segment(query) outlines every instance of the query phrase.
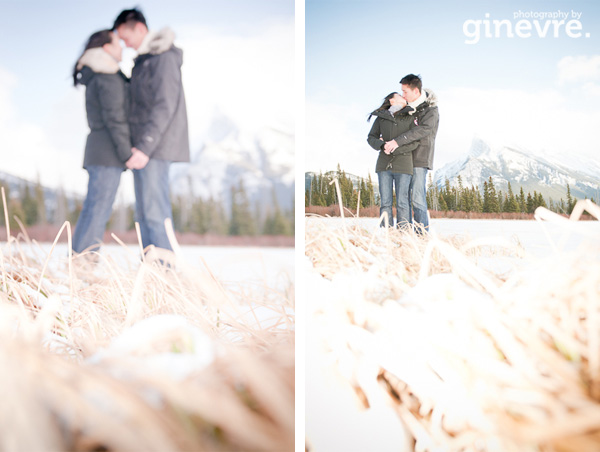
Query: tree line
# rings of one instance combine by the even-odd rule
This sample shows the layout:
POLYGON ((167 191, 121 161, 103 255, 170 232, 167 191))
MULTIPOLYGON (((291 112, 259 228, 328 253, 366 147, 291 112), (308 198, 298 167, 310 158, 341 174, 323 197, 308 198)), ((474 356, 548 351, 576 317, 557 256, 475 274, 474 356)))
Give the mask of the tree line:
POLYGON ((379 205, 378 192, 376 195, 370 174, 367 178, 358 178, 357 187, 351 177, 347 175, 345 171, 341 170, 339 163, 337 170, 333 172, 315 174, 311 179, 309 187, 305 191, 305 206, 327 206, 338 204, 338 197, 335 184, 331 182, 337 179, 339 184, 344 207, 352 209, 357 208, 359 193, 360 190, 360 204, 361 208, 379 205))
MULTIPOLYGON (((271 193, 271 201, 266 208, 251 204, 242 182, 236 186, 232 186, 229 194, 231 198, 230 208, 225 209, 225 203, 220 199, 205 199, 191 195, 185 196, 172 196, 173 222, 175 231, 204 234, 243 236, 268 235, 285 235, 292 236, 294 232, 294 209, 281 209, 274 192, 271 193)), ((19 189, 12 193, 9 184, 0 179, 0 186, 4 187, 7 202, 10 229, 17 230, 20 222, 26 227, 37 225, 61 225, 68 220, 74 227, 81 211, 83 200, 67 196, 61 188, 55 191, 55 202, 47 202, 45 191, 39 181, 35 184, 23 181, 19 189)), ((116 205, 108 225, 108 229, 122 231, 134 229, 134 205, 116 205)))
MULTIPOLYGON (((542 193, 535 191, 525 193, 521 186, 516 193, 509 181, 506 192, 497 189, 491 176, 483 183, 483 187, 465 186, 460 175, 456 178, 456 183, 453 187, 447 178, 441 188, 434 184, 430 172, 428 181, 427 198, 429 209, 437 211, 456 211, 486 213, 512 212, 517 213, 534 213, 535 209, 541 206, 558 213, 570 214, 578 199, 571 195, 570 185, 566 185, 566 199, 561 198, 557 201, 550 198, 545 199, 542 193)), ((332 172, 315 174, 305 192, 305 206, 330 206, 338 203, 335 185, 330 183, 336 178, 339 182, 344 206, 353 210, 357 207, 359 191, 361 208, 380 205, 379 194, 375 192, 370 175, 366 178, 355 178, 354 182, 338 165, 337 171, 332 172)))

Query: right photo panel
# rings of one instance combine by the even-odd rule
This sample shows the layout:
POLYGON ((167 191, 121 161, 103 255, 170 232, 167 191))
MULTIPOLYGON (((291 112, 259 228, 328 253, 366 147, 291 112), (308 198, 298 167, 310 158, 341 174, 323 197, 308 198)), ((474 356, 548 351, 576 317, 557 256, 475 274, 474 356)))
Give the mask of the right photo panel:
POLYGON ((600 39, 600 4, 579 0, 482 2, 305 0, 306 109, 305 170, 305 273, 306 335, 305 435, 307 452, 354 451, 536 451, 600 451, 600 39))

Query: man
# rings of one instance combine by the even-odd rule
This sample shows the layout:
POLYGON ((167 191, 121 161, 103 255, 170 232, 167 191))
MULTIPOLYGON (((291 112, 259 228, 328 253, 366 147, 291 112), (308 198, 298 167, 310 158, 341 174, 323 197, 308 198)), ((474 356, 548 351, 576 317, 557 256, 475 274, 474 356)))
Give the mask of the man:
MULTIPOLYGON (((413 175, 409 189, 409 198, 412 202, 415 223, 419 223, 425 232, 429 230, 429 222, 426 197, 427 171, 433 169, 433 164, 435 140, 439 123, 439 116, 436 96, 429 90, 422 91, 422 81, 420 77, 410 73, 400 81, 403 94, 408 103, 414 110, 415 121, 416 127, 386 143, 384 147, 385 152, 390 152, 400 146, 419 141, 419 145, 413 153, 413 175)), ((422 232, 420 227, 417 227, 417 233, 422 232)))
POLYGON ((169 190, 169 167, 171 162, 189 162, 189 143, 186 107, 181 75, 182 51, 173 45, 174 35, 170 29, 166 28, 158 32, 149 31, 143 13, 136 9, 122 11, 114 22, 113 28, 128 47, 132 47, 138 52, 132 72, 130 85, 131 95, 129 118, 133 148, 131 158, 127 163, 128 168, 133 169, 136 200, 136 220, 140 225, 142 241, 144 248, 150 245, 171 250, 164 224, 166 218, 172 219, 172 212, 169 190))

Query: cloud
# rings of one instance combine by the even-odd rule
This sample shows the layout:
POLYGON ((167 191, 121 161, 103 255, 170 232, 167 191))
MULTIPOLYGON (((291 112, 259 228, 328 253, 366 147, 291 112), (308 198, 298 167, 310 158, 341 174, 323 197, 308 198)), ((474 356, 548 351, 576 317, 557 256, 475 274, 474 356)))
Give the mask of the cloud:
POLYGON ((250 36, 223 35, 220 31, 196 28, 189 30, 185 29, 179 34, 183 37, 175 42, 184 50, 183 75, 190 122, 190 133, 193 146, 201 142, 216 112, 224 113, 248 129, 255 129, 265 126, 282 125, 293 131, 295 109, 294 98, 294 22, 290 20, 271 25, 250 36))
POLYGON ((578 56, 567 56, 561 59, 558 63, 558 81, 559 85, 562 85, 570 83, 580 83, 590 81, 600 81, 600 55, 589 56, 583 55, 578 56))
MULTIPOLYGON (((2 139, 2 148, 6 156, 11 158, 3 158, 0 170, 35 181, 39 173, 43 182, 56 184, 61 180, 57 177, 52 177, 56 172, 51 170, 60 166, 59 154, 51 143, 48 135, 42 126, 21 118, 17 114, 13 98, 13 91, 18 85, 18 79, 16 75, 0 67, 0 135, 2 139)), ((63 177, 67 175, 63 173, 63 177)))
MULTIPOLYGON (((216 112, 227 114, 244 127, 255 129, 265 125, 282 125, 293 131, 295 110, 294 99, 294 21, 289 21, 273 23, 252 35, 240 36, 225 35, 221 32, 193 27, 176 31, 181 38, 176 44, 184 49, 183 73, 190 128, 192 151, 198 147, 216 112)), ((85 140, 89 130, 86 122, 84 88, 75 89, 69 83, 51 87, 58 96, 50 109, 46 104, 41 110, 50 112, 46 115, 19 116, 16 101, 17 89, 21 81, 16 73, 0 68, 0 135, 3 149, 10 153, 10 158, 3 159, 0 170, 35 181, 38 175, 43 184, 52 187, 60 187, 84 195, 87 187, 87 173, 82 167, 85 140)), ((133 188, 131 174, 127 171, 122 179, 119 196, 124 196, 129 201, 133 200, 133 188)), ((124 53, 124 57, 133 56, 129 51, 124 53)), ((126 71, 128 64, 125 60, 123 67, 126 71)))
POLYGON ((343 106, 306 101, 306 112, 305 165, 306 171, 323 172, 336 169, 338 162, 342 169, 350 173, 362 176, 366 176, 369 171, 374 175, 375 162, 377 158, 377 152, 370 148, 366 141, 373 119, 370 123, 366 123, 367 115, 356 105, 343 106))
MULTIPOLYGON (((564 90, 546 89, 531 91, 516 89, 502 89, 488 90, 472 88, 457 87, 436 91, 439 101, 440 123, 436 143, 434 170, 468 153, 473 137, 476 135, 493 142, 525 148, 534 153, 549 155, 563 153, 597 158, 597 126, 600 122, 600 111, 582 108, 579 97, 565 94, 564 90)), ((306 171, 334 170, 338 162, 346 171, 363 176, 373 174, 376 156, 366 142, 370 125, 365 122, 364 112, 355 107, 307 102, 306 111, 306 171)))
POLYGON ((489 140, 508 145, 516 145, 537 153, 559 154, 565 152, 593 157, 597 152, 597 139, 594 131, 600 121, 600 112, 583 110, 575 98, 566 95, 561 91, 553 89, 535 91, 513 90, 487 90, 460 88, 440 92, 440 127, 437 147, 440 159, 447 161, 457 158, 467 150, 473 136, 478 135, 489 140))

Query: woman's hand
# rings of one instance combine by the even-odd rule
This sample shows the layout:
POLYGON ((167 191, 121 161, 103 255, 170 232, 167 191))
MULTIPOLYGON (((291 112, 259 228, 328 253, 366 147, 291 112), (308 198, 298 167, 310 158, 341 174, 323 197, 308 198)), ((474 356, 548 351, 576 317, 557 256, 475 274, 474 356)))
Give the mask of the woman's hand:
POLYGON ((391 153, 396 149, 399 147, 396 141, 394 140, 392 140, 385 143, 384 150, 386 153, 387 154, 391 153))

